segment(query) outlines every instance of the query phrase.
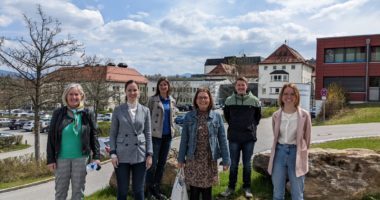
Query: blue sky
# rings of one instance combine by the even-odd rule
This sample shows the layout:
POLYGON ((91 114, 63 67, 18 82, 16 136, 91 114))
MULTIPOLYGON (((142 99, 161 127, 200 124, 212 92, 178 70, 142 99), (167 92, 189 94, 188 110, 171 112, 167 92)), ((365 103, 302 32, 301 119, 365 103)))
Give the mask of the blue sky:
MULTIPOLYGON (((26 30, 22 18, 22 12, 31 17, 35 16, 36 10, 36 3, 40 3, 46 14, 62 22, 62 36, 69 34, 84 44, 86 55, 94 55, 106 59, 110 59, 116 63, 123 62, 136 69, 143 74, 157 74, 170 75, 188 73, 202 73, 204 63, 207 58, 221 58, 225 56, 239 56, 243 55, 267 57, 286 40, 290 46, 298 51, 307 59, 315 57, 316 38, 347 35, 380 34, 380 1, 374 0, 225 0, 93 0, 0 0, 0 36, 11 38, 26 36, 26 30)), ((6 41, 4 45, 11 46, 15 44, 6 41)))

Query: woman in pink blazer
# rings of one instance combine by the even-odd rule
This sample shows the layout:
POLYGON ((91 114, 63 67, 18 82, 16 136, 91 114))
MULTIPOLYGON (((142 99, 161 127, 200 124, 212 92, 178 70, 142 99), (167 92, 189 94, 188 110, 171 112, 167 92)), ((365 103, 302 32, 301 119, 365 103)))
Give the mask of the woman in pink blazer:
POLYGON ((281 108, 272 115, 272 125, 274 137, 268 169, 268 173, 272 175, 273 191, 273 200, 283 200, 285 193, 286 178, 290 179, 292 200, 303 200, 304 182, 305 175, 308 171, 308 151, 310 143, 311 131, 311 119, 309 113, 305 110, 299 107, 300 99, 299 91, 295 84, 289 83, 282 87, 279 98, 279 103, 281 108))

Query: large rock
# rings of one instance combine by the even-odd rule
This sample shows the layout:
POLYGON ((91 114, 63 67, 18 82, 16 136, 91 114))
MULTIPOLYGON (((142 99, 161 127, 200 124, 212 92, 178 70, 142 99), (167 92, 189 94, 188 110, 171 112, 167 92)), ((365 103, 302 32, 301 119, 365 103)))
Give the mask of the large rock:
MULTIPOLYGON (((172 149, 171 149, 168 156, 167 162, 166 162, 164 174, 162 179, 161 184, 164 187, 171 187, 173 186, 177 171, 176 167, 177 165, 177 157, 178 153, 176 150, 172 149)), ((117 188, 117 184, 115 172, 113 172, 111 177, 109 181, 109 185, 113 188, 117 188)))
MULTIPOLYGON (((315 148, 309 151, 309 172, 306 176, 305 183, 305 199, 312 200, 327 199, 331 200, 352 199, 362 199, 366 194, 379 193, 380 189, 380 154, 371 150, 363 149, 352 149, 340 150, 315 148)), ((269 176, 266 170, 269 162, 269 153, 262 153, 255 156, 253 160, 253 166, 256 171, 265 175, 269 176)))

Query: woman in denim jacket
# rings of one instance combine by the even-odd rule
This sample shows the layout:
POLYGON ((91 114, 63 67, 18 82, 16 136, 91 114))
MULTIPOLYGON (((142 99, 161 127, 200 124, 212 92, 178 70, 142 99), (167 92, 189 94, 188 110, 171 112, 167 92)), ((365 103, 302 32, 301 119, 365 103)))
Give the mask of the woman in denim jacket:
POLYGON ((198 89, 193 100, 195 110, 188 112, 185 117, 181 137, 178 160, 178 167, 180 168, 184 167, 185 176, 185 180, 188 185, 190 185, 190 200, 200 199, 201 195, 203 200, 212 200, 211 196, 212 186, 218 182, 218 178, 217 159, 222 158, 223 170, 228 170, 230 163, 230 159, 226 134, 225 135, 224 123, 220 114, 212 110, 213 102, 209 89, 198 89))

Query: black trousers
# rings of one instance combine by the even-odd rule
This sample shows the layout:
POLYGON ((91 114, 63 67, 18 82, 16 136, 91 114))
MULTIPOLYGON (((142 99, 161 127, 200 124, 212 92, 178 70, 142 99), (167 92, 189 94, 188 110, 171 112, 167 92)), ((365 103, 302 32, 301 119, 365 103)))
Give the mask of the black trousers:
POLYGON ((204 188, 192 186, 190 184, 190 200, 198 200, 203 199, 201 200, 212 200, 212 187, 204 188), (201 197, 202 195, 202 198, 201 197))

